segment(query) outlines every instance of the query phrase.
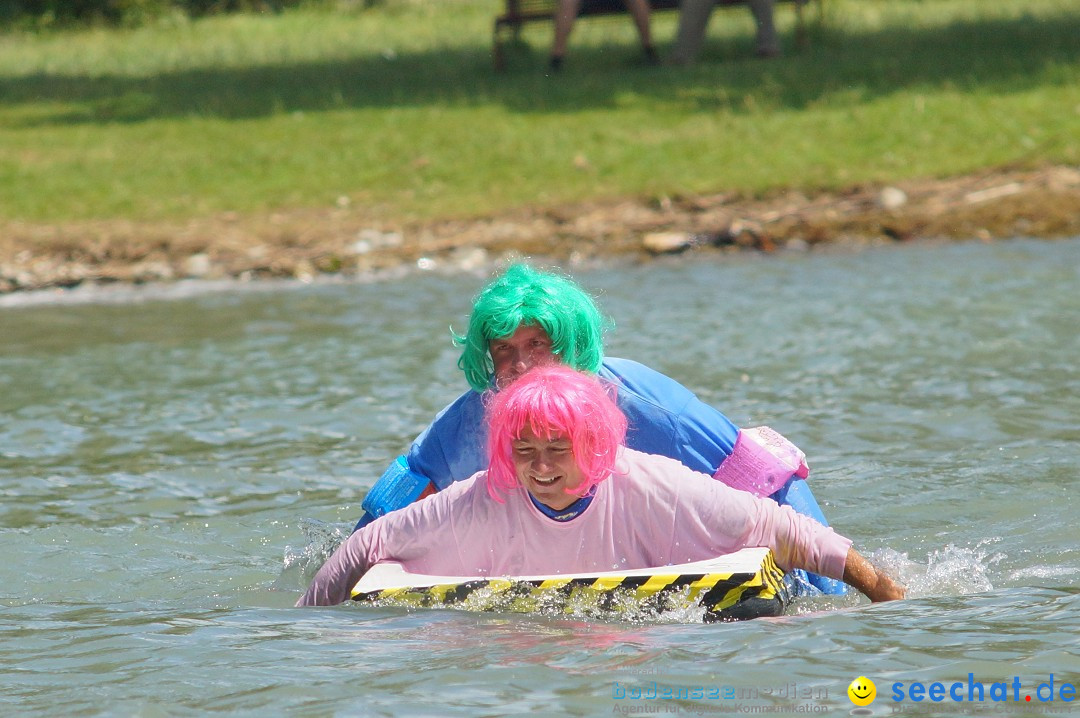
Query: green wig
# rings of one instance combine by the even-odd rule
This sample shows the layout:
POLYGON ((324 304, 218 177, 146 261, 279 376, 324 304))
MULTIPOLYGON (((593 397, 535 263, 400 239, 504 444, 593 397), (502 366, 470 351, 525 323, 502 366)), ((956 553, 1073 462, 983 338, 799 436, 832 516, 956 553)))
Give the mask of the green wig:
POLYGON ((455 344, 464 348, 457 364, 475 391, 482 392, 491 388, 494 366, 489 353, 489 342, 494 339, 510 336, 522 325, 535 325, 543 329, 552 341, 552 349, 565 365, 577 370, 596 374, 603 359, 603 332, 608 322, 587 293, 568 278, 536 270, 524 264, 514 264, 480 291, 475 300, 465 336, 454 335, 455 344))

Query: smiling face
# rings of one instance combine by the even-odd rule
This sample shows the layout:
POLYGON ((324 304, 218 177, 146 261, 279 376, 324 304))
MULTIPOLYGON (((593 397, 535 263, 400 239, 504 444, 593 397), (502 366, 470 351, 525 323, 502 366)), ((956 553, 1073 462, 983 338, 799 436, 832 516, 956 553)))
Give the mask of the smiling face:
POLYGON ((866 706, 872 703, 876 697, 876 687, 874 683, 864 676, 860 676, 851 683, 848 688, 848 694, 851 701, 858 706, 866 706))
POLYGON ((519 437, 512 442, 512 459, 518 481, 537 500, 555 510, 561 510, 571 505, 579 497, 573 491, 582 485, 585 476, 575 462, 570 440, 562 436, 544 437, 535 435, 529 427, 524 426, 519 437))
POLYGON ((500 389, 505 388, 532 367, 554 363, 558 359, 552 351, 552 341, 544 329, 535 325, 520 325, 512 335, 494 339, 489 342, 489 350, 493 363, 496 385, 500 389))

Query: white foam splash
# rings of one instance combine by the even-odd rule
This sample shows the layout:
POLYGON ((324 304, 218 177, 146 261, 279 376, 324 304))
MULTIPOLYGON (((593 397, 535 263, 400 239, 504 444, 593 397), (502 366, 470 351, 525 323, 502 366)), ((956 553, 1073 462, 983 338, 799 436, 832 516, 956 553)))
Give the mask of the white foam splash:
POLYGON ((315 574, 322 565, 351 534, 351 526, 335 525, 313 519, 302 519, 297 523, 307 540, 307 544, 299 548, 289 546, 285 547, 282 571, 273 586, 278 589, 306 588, 315 574))
POLYGON ((991 565, 1004 557, 1000 554, 992 554, 984 547, 987 542, 982 542, 974 548, 966 548, 948 545, 943 549, 929 553, 925 564, 909 559, 907 554, 890 549, 882 549, 869 554, 866 558, 874 565, 887 573, 907 588, 907 598, 921 598, 935 596, 957 596, 989 591, 994 588, 988 574, 991 565))

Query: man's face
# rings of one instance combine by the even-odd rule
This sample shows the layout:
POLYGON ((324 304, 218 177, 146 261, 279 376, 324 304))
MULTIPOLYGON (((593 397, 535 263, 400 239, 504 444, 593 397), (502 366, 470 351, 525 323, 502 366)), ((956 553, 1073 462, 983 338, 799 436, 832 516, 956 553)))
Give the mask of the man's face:
POLYGON ((532 367, 554 363, 558 359, 552 352, 552 341, 541 327, 533 325, 520 325, 512 335, 489 341, 489 351, 493 361, 496 385, 500 389, 508 386, 532 367))

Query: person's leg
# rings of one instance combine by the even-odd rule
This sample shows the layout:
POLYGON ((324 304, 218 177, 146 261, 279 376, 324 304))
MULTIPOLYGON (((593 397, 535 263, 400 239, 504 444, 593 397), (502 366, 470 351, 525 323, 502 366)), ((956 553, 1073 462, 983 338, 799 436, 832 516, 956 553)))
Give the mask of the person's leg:
POLYGON ((690 64, 696 59, 704 40, 707 26, 714 4, 714 0, 681 0, 680 5, 678 27, 675 48, 669 60, 676 64, 690 64))
POLYGON ((775 57, 781 55, 781 50, 773 19, 774 0, 746 0, 753 15, 757 26, 756 52, 759 57, 775 57))
POLYGON ((651 38, 650 19, 650 15, 651 9, 647 0, 623 0, 632 16, 641 40, 642 47, 648 60, 654 63, 657 59, 651 38))
POLYGON ((553 45, 551 53, 551 64, 553 69, 558 69, 566 52, 568 39, 580 8, 580 0, 558 0, 556 10, 554 26, 555 30, 553 45))

